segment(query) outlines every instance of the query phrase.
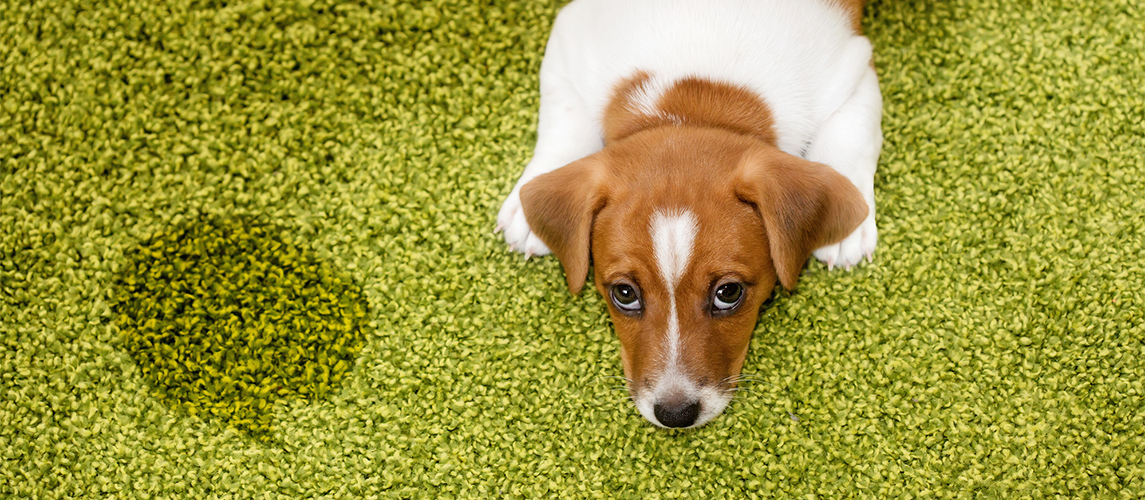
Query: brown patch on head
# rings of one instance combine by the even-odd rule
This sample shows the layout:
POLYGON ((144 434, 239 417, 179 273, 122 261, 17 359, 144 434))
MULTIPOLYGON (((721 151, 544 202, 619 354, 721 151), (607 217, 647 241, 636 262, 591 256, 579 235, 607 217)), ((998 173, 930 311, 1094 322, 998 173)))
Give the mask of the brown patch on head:
POLYGON ((613 97, 604 115, 604 127, 606 143, 618 141, 639 131, 664 126, 693 126, 718 128, 753 137, 769 144, 775 144, 776 140, 770 109, 753 93, 742 87, 695 77, 689 77, 670 82, 660 82, 646 72, 639 72, 616 86, 613 97))

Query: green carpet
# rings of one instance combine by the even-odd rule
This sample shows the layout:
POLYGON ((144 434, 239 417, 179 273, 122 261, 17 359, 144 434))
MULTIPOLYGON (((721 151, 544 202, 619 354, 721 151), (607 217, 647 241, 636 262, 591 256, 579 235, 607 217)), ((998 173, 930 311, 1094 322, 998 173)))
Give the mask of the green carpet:
POLYGON ((2 0, 0 21, 0 498, 52 498, 1142 498, 1144 486, 1144 8, 1140 1, 883 0, 869 6, 864 24, 874 44, 885 100, 885 147, 876 181, 880 243, 874 262, 844 273, 811 262, 796 293, 781 292, 763 308, 744 371, 753 378, 721 417, 697 431, 665 432, 643 421, 619 388, 620 358, 603 301, 592 290, 570 297, 555 258, 524 260, 493 234, 495 212, 531 154, 538 100, 536 75, 556 4, 532 2, 277 2, 2 0))

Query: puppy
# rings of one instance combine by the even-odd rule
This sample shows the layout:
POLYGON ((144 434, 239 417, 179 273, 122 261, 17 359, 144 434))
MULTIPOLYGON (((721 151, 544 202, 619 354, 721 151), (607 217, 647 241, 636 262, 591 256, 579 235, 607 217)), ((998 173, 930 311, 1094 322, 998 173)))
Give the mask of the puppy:
POLYGON ((702 426, 724 410, 735 387, 760 308, 777 283, 791 290, 811 253, 831 267, 849 267, 872 255, 876 244, 873 179, 881 145, 881 98, 868 40, 860 32, 861 0, 574 0, 557 16, 541 67, 538 136, 534 156, 499 212, 498 225, 510 247, 529 256, 553 253, 563 265, 570 293, 580 292, 592 261, 595 286, 607 300, 621 347, 622 366, 637 410, 651 423, 668 429, 702 426))

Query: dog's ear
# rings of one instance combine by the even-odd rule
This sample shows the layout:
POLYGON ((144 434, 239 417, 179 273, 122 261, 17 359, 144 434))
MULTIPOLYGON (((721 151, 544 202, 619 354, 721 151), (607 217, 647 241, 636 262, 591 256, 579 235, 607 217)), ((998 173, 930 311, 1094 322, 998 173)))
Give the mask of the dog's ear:
POLYGON ((803 266, 814 249, 842 240, 858 227, 868 214, 868 207, 858 189, 845 177, 826 165, 810 161, 785 153, 774 147, 762 147, 751 150, 745 154, 733 188, 740 199, 754 206, 764 223, 772 260, 781 284, 787 289, 794 289, 803 266))
POLYGON ((590 260, 590 239, 593 221, 596 215, 604 206, 606 198, 604 179, 604 160, 597 154, 573 162, 552 172, 537 177, 524 185, 520 192, 524 214, 531 229, 549 248, 559 260, 564 268, 570 293, 576 294, 582 289, 587 277, 590 260))

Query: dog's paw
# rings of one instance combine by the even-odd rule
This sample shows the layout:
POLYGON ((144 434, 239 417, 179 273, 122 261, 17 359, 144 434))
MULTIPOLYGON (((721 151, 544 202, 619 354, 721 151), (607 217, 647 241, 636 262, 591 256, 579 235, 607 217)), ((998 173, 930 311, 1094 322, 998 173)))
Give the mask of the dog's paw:
POLYGON ((877 229, 873 213, 869 215, 855 231, 843 240, 835 244, 825 246, 815 250, 812 254, 830 268, 841 267, 848 269, 859 263, 865 258, 871 262, 877 242, 877 229))
POLYGON ((526 219, 520 198, 519 187, 515 187, 511 193, 504 202, 498 214, 496 232, 502 232, 505 240, 512 250, 523 253, 527 259, 532 256, 547 255, 551 253, 550 249, 532 232, 526 219))

